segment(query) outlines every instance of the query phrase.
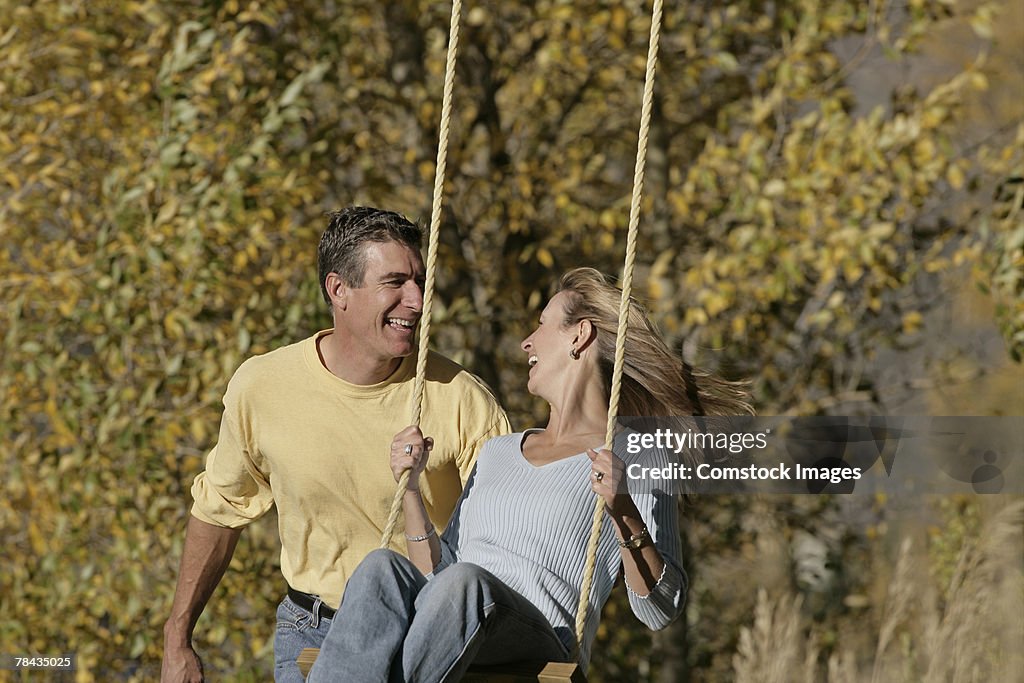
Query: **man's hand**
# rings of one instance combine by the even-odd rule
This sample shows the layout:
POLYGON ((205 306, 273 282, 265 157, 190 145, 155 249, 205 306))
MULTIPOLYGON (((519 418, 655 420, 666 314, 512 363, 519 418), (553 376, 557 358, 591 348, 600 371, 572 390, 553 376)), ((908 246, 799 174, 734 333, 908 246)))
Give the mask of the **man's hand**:
POLYGON ((165 643, 161 674, 161 683, 200 683, 204 680, 202 662, 194 650, 190 645, 182 647, 168 647, 165 643))
POLYGON ((164 655, 160 679, 164 683, 198 683, 204 680, 202 663, 191 645, 191 635, 202 611, 221 578, 232 557, 241 529, 226 528, 206 523, 190 514, 189 518, 176 589, 170 616, 164 626, 164 655))

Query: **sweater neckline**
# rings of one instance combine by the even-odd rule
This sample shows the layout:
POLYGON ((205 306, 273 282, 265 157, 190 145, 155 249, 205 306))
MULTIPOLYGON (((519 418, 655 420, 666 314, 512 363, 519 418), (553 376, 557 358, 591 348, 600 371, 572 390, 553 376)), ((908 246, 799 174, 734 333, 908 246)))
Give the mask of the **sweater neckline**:
POLYGON ((535 465, 526 458, 523 448, 525 443, 526 437, 531 434, 546 431, 542 428, 529 428, 523 430, 519 436, 517 451, 520 464, 528 469, 535 471, 540 471, 552 468, 563 463, 574 461, 581 457, 587 457, 586 451, 563 457, 541 465, 535 465))

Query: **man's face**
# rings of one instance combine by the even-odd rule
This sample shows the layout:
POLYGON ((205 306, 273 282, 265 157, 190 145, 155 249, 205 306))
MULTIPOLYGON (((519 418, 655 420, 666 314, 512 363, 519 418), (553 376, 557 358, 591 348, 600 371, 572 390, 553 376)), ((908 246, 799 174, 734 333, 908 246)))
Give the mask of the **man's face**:
POLYGON ((413 350, 413 340, 422 309, 423 297, 424 267, 418 252, 398 242, 369 242, 362 245, 366 267, 361 287, 345 287, 345 305, 336 312, 336 327, 344 328, 349 339, 366 354, 366 359, 371 362, 384 362, 409 355, 413 350))

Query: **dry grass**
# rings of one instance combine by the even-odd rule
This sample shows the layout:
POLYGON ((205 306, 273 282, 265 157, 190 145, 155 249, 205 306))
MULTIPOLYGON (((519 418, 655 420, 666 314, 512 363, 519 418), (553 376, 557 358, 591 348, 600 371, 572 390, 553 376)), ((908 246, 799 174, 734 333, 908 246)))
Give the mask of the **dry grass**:
POLYGON ((920 598, 921 589, 916 578, 924 574, 912 554, 913 542, 906 537, 901 544, 893 579, 887 595, 874 660, 871 679, 872 683, 884 680, 880 674, 889 667, 885 666, 887 652, 899 627, 908 621, 916 598, 920 598))
POLYGON ((1019 648, 1024 639, 1024 628, 1021 623, 1020 546, 1022 528, 1024 524, 1024 503, 1017 503, 1003 509, 993 517, 976 540, 968 540, 961 551, 941 618, 930 629, 925 642, 928 666, 923 680, 927 683, 951 680, 968 682, 981 681, 1019 681, 1022 672, 1019 648))
POLYGON ((953 577, 943 600, 940 591, 926 571, 927 555, 916 550, 909 538, 902 541, 884 602, 862 618, 863 624, 878 624, 874 652, 860 652, 841 641, 822 662, 816 633, 801 610, 801 599, 785 592, 773 601, 764 589, 759 592, 752 625, 742 628, 733 663, 736 683, 791 683, 799 681, 898 683, 902 681, 985 683, 1017 682, 1024 676, 1024 658, 1019 649, 1024 640, 1024 570, 1022 566, 1022 533, 1024 529, 1024 501, 1005 506, 984 525, 976 538, 966 538, 959 552, 953 577))
POLYGON ((790 683, 794 682, 793 673, 798 670, 804 661, 801 610, 801 598, 786 597, 774 603, 768 599, 766 590, 761 589, 758 593, 753 628, 742 627, 737 652, 734 658, 734 669, 736 673, 736 680, 748 683, 790 683))

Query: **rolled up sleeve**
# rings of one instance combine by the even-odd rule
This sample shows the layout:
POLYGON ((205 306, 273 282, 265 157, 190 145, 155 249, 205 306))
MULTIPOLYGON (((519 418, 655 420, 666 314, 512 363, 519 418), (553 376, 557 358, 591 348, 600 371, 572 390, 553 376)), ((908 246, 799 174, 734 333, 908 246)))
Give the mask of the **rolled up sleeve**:
POLYGON ((274 502, 268 474, 257 463, 258 454, 253 452, 252 426, 240 410, 237 388, 230 385, 224 399, 225 410, 221 423, 217 444, 208 455, 206 469, 195 477, 191 491, 194 502, 191 512, 196 518, 213 525, 234 528, 246 526, 262 516, 271 508, 274 502))

